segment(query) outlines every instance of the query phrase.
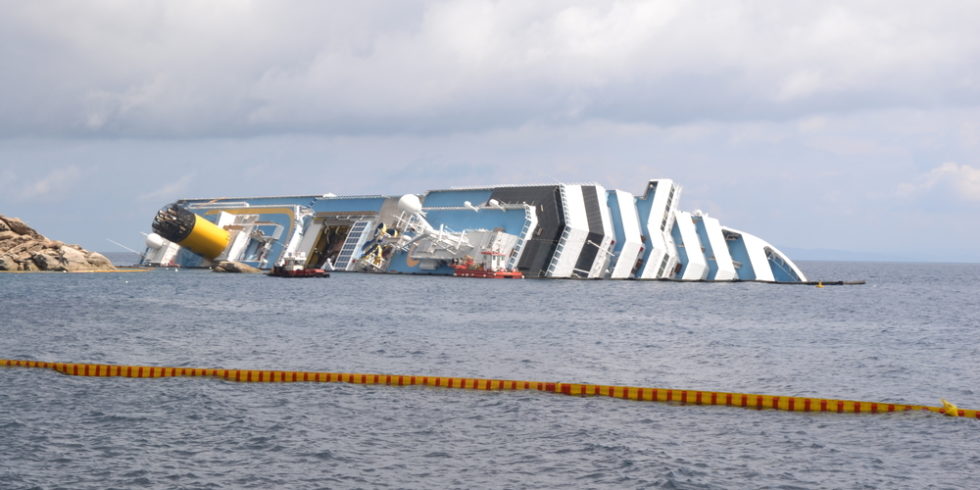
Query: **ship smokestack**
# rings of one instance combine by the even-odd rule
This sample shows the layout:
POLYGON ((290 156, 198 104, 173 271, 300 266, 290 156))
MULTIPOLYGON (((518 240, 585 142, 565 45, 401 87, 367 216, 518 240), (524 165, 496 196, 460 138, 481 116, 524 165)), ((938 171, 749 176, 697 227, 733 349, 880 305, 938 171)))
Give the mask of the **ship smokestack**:
POLYGON ((180 205, 173 203, 158 211, 152 225, 153 230, 162 237, 210 260, 220 255, 228 245, 230 237, 228 232, 180 205))

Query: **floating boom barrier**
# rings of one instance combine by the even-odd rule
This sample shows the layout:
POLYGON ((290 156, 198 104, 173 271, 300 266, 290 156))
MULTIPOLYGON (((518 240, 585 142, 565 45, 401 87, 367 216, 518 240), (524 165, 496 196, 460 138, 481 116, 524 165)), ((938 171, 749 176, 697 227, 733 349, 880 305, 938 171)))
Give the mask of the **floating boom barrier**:
POLYGON ((908 411, 927 411, 954 417, 980 418, 980 411, 962 409, 942 399, 942 407, 820 398, 751 394, 675 389, 569 383, 450 377, 296 371, 232 369, 214 369, 50 362, 0 359, 0 367, 18 367, 50 369, 66 375, 98 377, 156 378, 181 377, 211 377, 238 382, 303 382, 371 384, 394 386, 426 386, 462 389, 500 391, 533 390, 575 396, 602 396, 639 401, 738 407, 761 410, 766 409, 799 412, 846 413, 882 413, 908 411))

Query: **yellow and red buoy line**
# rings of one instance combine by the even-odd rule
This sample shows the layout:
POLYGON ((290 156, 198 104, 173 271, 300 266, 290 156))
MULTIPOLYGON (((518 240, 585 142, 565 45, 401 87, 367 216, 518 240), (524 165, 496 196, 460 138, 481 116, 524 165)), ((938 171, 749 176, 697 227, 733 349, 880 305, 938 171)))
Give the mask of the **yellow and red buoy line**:
POLYGON ((155 378, 180 377, 210 377, 239 382, 305 382, 367 384, 377 384, 393 386, 427 386, 447 388, 497 391, 530 390, 576 396, 602 396, 639 401, 672 402, 686 404, 709 405, 802 412, 843 413, 880 413, 923 410, 955 417, 980 418, 980 411, 961 409, 943 399, 943 406, 929 406, 807 397, 781 396, 692 390, 572 383, 528 381, 475 378, 300 371, 195 368, 71 363, 0 359, 0 367, 18 367, 50 369, 66 375, 98 377, 155 378))

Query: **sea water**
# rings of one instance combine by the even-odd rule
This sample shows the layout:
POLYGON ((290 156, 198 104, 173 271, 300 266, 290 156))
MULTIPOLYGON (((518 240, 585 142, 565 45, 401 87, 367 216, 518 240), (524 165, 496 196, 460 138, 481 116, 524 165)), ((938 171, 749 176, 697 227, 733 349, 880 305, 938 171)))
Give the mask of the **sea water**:
MULTIPOLYGON (((683 283, 634 281, 492 280, 335 273, 330 279, 289 279, 180 270, 109 274, 0 274, 0 358, 143 365, 378 373, 557 381, 806 396, 931 405, 946 397, 963 408, 980 409, 980 264, 801 263, 811 279, 866 279, 867 285, 824 287, 746 283, 683 283)), ((975 488, 980 480, 980 421, 919 412, 868 415, 801 413, 565 396, 530 391, 502 392, 316 383, 250 384, 207 378, 134 379, 69 377, 49 370, 4 368, 0 370, 0 488, 554 488, 925 488, 975 488)))

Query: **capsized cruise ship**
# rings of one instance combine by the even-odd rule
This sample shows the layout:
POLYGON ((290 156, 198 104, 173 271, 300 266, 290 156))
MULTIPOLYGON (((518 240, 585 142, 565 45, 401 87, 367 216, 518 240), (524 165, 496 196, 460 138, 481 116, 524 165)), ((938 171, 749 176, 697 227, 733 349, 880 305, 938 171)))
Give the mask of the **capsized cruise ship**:
POLYGON ((229 260, 267 269, 288 260, 304 262, 307 267, 338 271, 496 277, 795 282, 807 281, 803 273, 786 255, 759 237, 723 225, 705 213, 678 211, 681 187, 669 179, 650 180, 641 196, 595 184, 566 184, 456 188, 399 196, 339 196, 333 195, 200 199, 182 199, 161 209, 154 218, 143 263, 152 266, 207 267, 216 261, 229 260))

